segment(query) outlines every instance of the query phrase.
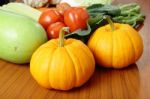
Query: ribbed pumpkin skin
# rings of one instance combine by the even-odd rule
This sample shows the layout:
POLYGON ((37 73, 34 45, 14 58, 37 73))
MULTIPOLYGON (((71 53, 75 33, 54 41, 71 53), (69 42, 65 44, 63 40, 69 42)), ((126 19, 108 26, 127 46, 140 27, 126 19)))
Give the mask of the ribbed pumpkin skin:
POLYGON ((96 61, 100 66, 112 68, 122 68, 134 63, 139 59, 142 54, 143 50, 143 42, 141 37, 137 31, 135 30, 130 26, 126 24, 122 24, 116 23, 114 24, 115 28, 115 32, 114 30, 112 33, 110 25, 107 25, 100 28, 95 31, 91 37, 88 42, 88 46, 93 53, 94 56, 96 61))
POLYGON ((92 75, 94 71, 95 67, 95 61, 93 56, 91 52, 88 47, 81 42, 81 41, 73 39, 68 39, 66 40, 65 41, 65 46, 63 47, 58 47, 58 40, 51 40, 40 47, 37 50, 33 55, 31 59, 30 66, 30 71, 32 75, 39 84, 44 87, 52 89, 64 90, 68 90, 74 88, 74 87, 78 87, 84 84, 92 75))

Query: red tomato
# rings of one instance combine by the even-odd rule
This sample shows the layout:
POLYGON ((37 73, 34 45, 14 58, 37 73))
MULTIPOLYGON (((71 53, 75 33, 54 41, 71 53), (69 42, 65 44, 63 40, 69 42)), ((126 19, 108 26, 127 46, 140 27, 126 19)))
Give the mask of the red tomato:
POLYGON ((47 29, 47 31, 48 39, 57 38, 59 37, 59 33, 62 28, 66 26, 65 25, 63 22, 58 22, 51 24, 47 29))
POLYGON ((63 21, 63 16, 56 10, 48 10, 44 12, 43 12, 40 17, 39 19, 39 23, 46 29, 47 29, 47 27, 51 24, 56 22, 63 21))
POLYGON ((86 9, 79 7, 72 7, 70 8, 64 12, 64 20, 65 24, 69 27, 71 32, 72 32, 78 29, 84 29, 88 26, 87 25, 86 23, 89 17, 88 12, 87 13, 86 9))

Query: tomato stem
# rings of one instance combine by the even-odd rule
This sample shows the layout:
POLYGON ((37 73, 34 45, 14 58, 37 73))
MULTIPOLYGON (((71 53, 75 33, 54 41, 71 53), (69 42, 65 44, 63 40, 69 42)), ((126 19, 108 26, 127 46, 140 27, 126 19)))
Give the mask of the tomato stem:
POLYGON ((64 42, 65 32, 68 32, 69 31, 68 27, 65 27, 61 29, 59 33, 59 39, 58 46, 60 47, 64 47, 64 42))
POLYGON ((104 19, 106 19, 110 25, 112 32, 115 31, 115 27, 113 22, 110 17, 111 16, 104 16, 104 19))

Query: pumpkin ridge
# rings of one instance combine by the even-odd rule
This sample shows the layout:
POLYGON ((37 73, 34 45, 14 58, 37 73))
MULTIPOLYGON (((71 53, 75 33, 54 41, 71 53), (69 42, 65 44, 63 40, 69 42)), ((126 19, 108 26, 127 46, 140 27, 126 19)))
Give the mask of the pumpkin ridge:
MULTIPOLYGON (((91 53, 90 53, 90 49, 89 48, 82 43, 81 44, 78 40, 78 42, 72 44, 76 45, 75 44, 78 46, 80 45, 84 47, 80 47, 81 51, 82 49, 84 54, 82 55, 86 56, 87 59, 93 60, 93 62, 92 62, 94 65, 94 66, 93 70, 90 71, 92 71, 90 75, 87 75, 89 76, 85 79, 87 80, 82 83, 83 85, 86 81, 90 80, 89 79, 92 75, 95 69, 95 65, 94 57, 91 51, 91 53), (87 48, 89 51, 89 52, 86 51, 88 50, 85 50, 86 46, 87 47, 87 48), (89 56, 88 54, 89 54, 91 55, 89 56), (88 56, 88 59, 87 57, 88 56), (92 57, 94 58, 91 58, 92 57)), ((85 71, 82 71, 85 69, 82 69, 82 66, 80 66, 81 68, 82 73, 85 74, 85 71)), ((79 64, 81 64, 81 63, 78 58, 80 57, 77 58, 79 62, 79 64)), ((92 64, 91 63, 91 65, 92 65, 92 64)), ((90 67, 90 66, 89 65, 89 67, 90 67)))
MULTIPOLYGON (((116 42, 115 43, 117 47, 117 49, 116 49, 119 54, 116 55, 121 57, 118 58, 120 59, 116 59, 119 60, 121 60, 121 62, 119 62, 119 65, 117 60, 117 63, 114 64, 117 64, 117 66, 113 65, 115 69, 116 68, 122 68, 120 67, 125 66, 123 65, 127 63, 125 62, 130 60, 128 59, 127 59, 124 53, 126 52, 123 50, 124 45, 123 47, 123 44, 121 44, 122 42, 122 38, 120 37, 122 37, 126 38, 130 41, 127 35, 123 33, 125 32, 124 31, 120 31, 120 30, 116 32, 115 37, 116 42), (120 49, 122 51, 121 54, 119 53, 120 49), (128 60, 126 60, 124 62, 124 58, 128 60), (118 50, 119 48, 119 52, 118 50)), ((123 41, 123 43, 124 43, 124 42, 123 41)), ((115 51, 115 53, 116 53, 116 52, 115 51)), ((115 57, 114 56, 114 58, 115 58, 115 57)))
MULTIPOLYGON (((78 61, 78 64, 77 65, 75 65, 76 64, 76 62, 75 63, 74 66, 75 66, 75 68, 77 67, 80 67, 80 72, 83 73, 83 69, 81 65, 80 61, 79 61, 80 59, 79 59, 80 57, 78 56, 78 54, 76 55, 76 51, 72 51, 72 53, 70 55, 75 56, 77 61, 78 61)), ((80 77, 78 77, 77 72, 76 72, 76 84, 75 87, 81 86, 84 82, 81 83, 81 82, 78 84, 78 78, 80 78, 80 77)), ((76 43, 72 43, 73 45, 75 45, 75 46, 73 46, 74 47, 73 50, 75 50, 76 48, 75 46, 79 46, 81 44, 75 45, 77 43, 77 40, 76 43)), ((70 51, 68 50, 69 53, 70 51)), ((78 51, 79 49, 77 49, 78 51)), ((77 71, 77 69, 75 69, 77 71)), ((79 71, 79 70, 78 71, 79 71)), ((80 80, 80 79, 79 80, 80 80)))
MULTIPOLYGON (((113 50, 112 57, 113 57, 112 66, 115 68, 119 67, 117 66, 116 65, 116 61, 114 61, 115 56, 113 55, 115 55, 114 52, 115 54, 117 49, 118 51, 118 44, 119 46, 118 41, 119 41, 117 35, 119 35, 115 32, 117 31, 114 32, 117 34, 113 35, 113 50), (116 46, 115 48, 114 46, 115 44, 116 46)), ((117 63, 118 65, 118 60, 117 63)), ((118 56, 118 53, 117 54, 118 56)))
POLYGON ((96 60, 97 62, 97 57, 94 56, 96 56, 95 53, 96 55, 95 51, 99 43, 99 41, 102 39, 98 39, 99 37, 99 35, 96 35, 99 33, 96 31, 100 31, 100 29, 99 29, 95 31, 96 33, 93 34, 92 36, 93 36, 91 40, 93 44, 94 41, 95 47, 91 49, 93 49, 92 53, 93 51, 94 57, 96 60), (94 39, 94 40, 93 41, 93 39, 94 39))
MULTIPOLYGON (((92 50, 93 54, 95 54, 95 48, 92 48, 91 46, 93 42, 93 39, 95 39, 95 35, 97 35, 96 31, 98 31, 97 29, 91 36, 88 42, 88 47, 89 45, 90 50, 92 50), (91 44, 91 42, 92 42, 92 43, 91 44)), ((97 38, 97 40, 98 40, 98 39, 97 38)), ((95 43, 94 42, 94 44, 95 44, 95 43)), ((94 56, 95 56, 96 55, 94 55, 94 56)))
MULTIPOLYGON (((94 57, 92 53, 91 55, 92 51, 91 53, 89 52, 86 51, 88 50, 84 50, 86 49, 82 47, 81 49, 85 51, 82 51, 86 54, 84 55, 87 55, 93 62, 94 65, 95 63, 94 59, 93 61, 94 57), (93 57, 93 59, 92 58, 90 57, 93 57), (90 54, 90 55, 89 56, 89 54, 90 54)), ((86 46, 84 44, 84 47, 86 47, 90 50, 89 51, 91 50, 86 46)))
POLYGON ((129 61, 128 57, 126 55, 126 51, 124 49, 124 44, 125 42, 121 39, 124 39, 120 37, 128 38, 126 39, 130 42, 129 38, 126 34, 126 33, 123 32, 125 31, 120 31, 119 29, 118 33, 119 32, 117 36, 119 44, 118 42, 118 44, 120 48, 121 52, 122 50, 121 55, 118 55, 122 57, 121 62, 121 66, 119 63, 120 66, 118 67, 121 67, 125 65, 127 61, 129 61))
MULTIPOLYGON (((133 41, 129 34, 129 32, 126 32, 127 35, 131 43, 133 49, 134 57, 134 61, 136 61, 135 53, 136 55, 135 50, 135 49, 133 41)), ((131 65, 133 63, 132 61, 131 65)))
POLYGON ((116 67, 115 64, 117 63, 114 62, 115 56, 114 58, 115 52, 115 43, 117 47, 118 45, 117 41, 118 42, 117 36, 116 38, 116 35, 113 35, 113 46, 112 59, 112 66, 115 67, 116 67))
MULTIPOLYGON (((112 35, 114 36, 112 38, 113 38, 113 42, 111 43, 113 43, 112 56, 112 67, 114 67, 114 55, 115 51, 114 53, 115 49, 115 46, 114 48, 115 43, 114 45, 116 38, 114 37, 116 35, 112 35)), ((114 34, 114 33, 113 32, 113 34, 114 34)))
MULTIPOLYGON (((31 71, 31 73, 33 75, 34 78, 36 78, 32 70, 33 66, 32 64, 34 64, 34 67, 37 67, 37 65, 38 63, 34 61, 40 59, 40 55, 43 52, 39 50, 44 47, 42 46, 37 49, 36 52, 33 53, 32 58, 34 57, 34 60, 32 59, 30 63, 31 66, 30 66, 30 71, 31 71), (33 63, 31 64, 31 63, 33 63), (36 55, 37 55, 37 56, 36 55), (36 57, 35 56, 36 56, 36 57)), ((37 79, 35 79, 37 81, 37 79)), ((34 71, 34 72, 36 72, 34 71)), ((39 83, 39 82, 38 83, 39 83)))
POLYGON ((79 60, 81 60, 78 58, 80 58, 77 54, 76 57, 78 61, 79 65, 81 68, 82 69, 80 69, 83 74, 83 70, 81 64, 79 60))
MULTIPOLYGON (((88 82, 89 78, 90 77, 91 77, 94 72, 95 68, 95 60, 93 60, 94 58, 94 56, 92 55, 88 52, 82 47, 81 49, 82 49, 86 56, 88 56, 91 61, 92 59, 92 64, 94 64, 94 66, 93 70, 90 71, 92 71, 90 75, 87 80, 88 82), (90 54, 90 56, 88 55, 90 54), (92 56, 93 58, 91 58, 92 56)), ((85 47, 86 47, 86 46, 85 45, 85 47)))
POLYGON ((72 56, 69 54, 71 54, 66 46, 63 48, 65 48, 67 53, 70 58, 71 62, 72 61, 74 69, 75 73, 74 71, 75 75, 75 82, 74 86, 71 87, 76 87, 77 81, 77 75, 75 66, 75 62, 73 60, 72 56))
MULTIPOLYGON (((77 63, 78 66, 77 67, 80 67, 80 71, 82 74, 83 70, 81 64, 79 60, 80 60, 78 54, 76 55, 76 51, 75 54, 73 50, 71 54, 72 56, 76 56, 76 60, 78 61, 78 65, 77 63)), ((81 86, 79 85, 78 85, 77 81, 79 77, 78 76, 76 71, 76 83, 75 87, 81 86)), ((76 46, 75 44, 77 43, 71 43, 76 46)), ((76 47, 72 46, 74 47, 74 51, 76 47)), ((75 65, 74 64, 75 68, 76 68, 76 65, 75 65)), ((78 46, 80 45, 79 43, 78 46)), ((70 52, 69 49, 68 51, 70 52)), ((76 61, 75 63, 76 64, 76 61)), ((78 69, 76 69, 76 70, 77 70, 78 69)))
MULTIPOLYGON (((52 85, 50 81, 50 77, 49 79, 50 75, 49 77, 50 73, 49 75, 51 66, 51 60, 52 60, 54 55, 53 55, 55 52, 57 48, 53 48, 52 54, 51 52, 50 55, 51 57, 48 63, 48 79, 50 87, 52 87, 52 85)), ((54 43, 53 42, 53 44, 54 44, 54 43)))
MULTIPOLYGON (((140 34, 133 29, 132 28, 132 32, 137 35, 135 36, 134 37, 134 38, 131 38, 134 49, 135 54, 134 58, 135 56, 135 60, 133 61, 137 61, 140 57, 142 55, 143 49, 143 42, 141 37, 140 34), (142 44, 142 50, 140 52, 140 56, 139 54, 138 56, 139 52, 140 51, 136 52, 136 47, 135 45, 138 43, 133 43, 136 41, 134 40, 138 38, 138 40, 139 38, 142 44), (136 38, 135 38, 135 37, 136 37, 136 38)), ((133 36, 131 35, 129 36, 131 37, 133 36)), ((127 34, 129 35, 129 33, 127 34)))
POLYGON ((113 59, 114 61, 113 57, 114 53, 113 54, 114 48, 114 33, 112 33, 112 49, 111 62, 111 66, 113 66, 113 59))
POLYGON ((123 64, 126 64, 127 60, 125 52, 124 47, 125 46, 121 45, 120 44, 122 52, 124 59, 121 60, 123 60, 123 64))
MULTIPOLYGON (((38 67, 40 69, 38 69, 39 71, 42 67, 37 64, 39 63, 35 60, 39 60, 41 57, 40 56, 44 55, 41 53, 45 53, 45 50, 44 52, 45 49, 42 49, 46 47, 42 46, 41 47, 37 49, 37 51, 32 55, 32 59, 34 56, 34 59, 30 61, 32 62, 29 62, 33 64, 31 65, 30 66, 30 71, 32 75, 35 79, 40 85, 44 86, 43 83, 42 85, 40 81, 39 83, 39 79, 36 75, 35 77, 35 71, 33 69, 33 65, 35 69, 36 68, 38 67), (35 57, 36 54, 37 57, 35 57)), ((46 86, 44 87, 48 88, 51 86, 46 86)), ((47 70, 46 72, 48 72, 47 70)), ((48 68, 48 67, 47 66, 47 68, 48 68)), ((48 78, 47 77, 47 79, 48 79, 48 78)))
MULTIPOLYGON (((59 89, 55 87, 57 85, 52 84, 53 79, 51 80, 50 81, 51 76, 50 76, 52 69, 51 69, 53 65, 52 64, 52 60, 56 60, 52 57, 54 57, 56 52, 58 49, 58 47, 56 47, 52 54, 51 59, 49 61, 49 65, 48 63, 49 67, 48 70, 49 74, 48 72, 49 82, 50 86, 51 84, 52 89, 59 89)), ((53 75, 55 76, 54 73, 53 75)), ((60 86, 59 85, 59 87, 60 87, 60 86)))
POLYGON ((48 63, 48 79, 49 85, 50 87, 48 88, 52 88, 49 78, 49 74, 50 68, 51 66, 49 64, 51 61, 53 57, 53 54, 56 49, 56 46, 55 48, 53 44, 53 49, 51 53, 49 53, 51 57, 52 58, 48 58, 50 59, 48 63))

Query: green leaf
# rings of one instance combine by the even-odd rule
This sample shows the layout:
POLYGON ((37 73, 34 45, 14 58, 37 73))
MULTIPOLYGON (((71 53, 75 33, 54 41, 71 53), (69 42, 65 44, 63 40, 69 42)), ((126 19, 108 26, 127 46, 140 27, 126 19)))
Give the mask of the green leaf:
POLYGON ((103 14, 97 14, 97 16, 92 16, 89 18, 88 23, 90 26, 92 30, 93 31, 99 27, 100 27, 103 22, 102 23, 103 19, 103 14))
POLYGON ((65 34, 65 38, 73 38, 78 39, 84 42, 85 44, 90 36, 91 31, 91 27, 90 26, 87 22, 87 29, 79 29, 73 32, 66 35, 65 34))
POLYGON ((87 8, 88 12, 89 11, 92 9, 96 9, 100 8, 104 6, 103 4, 94 4, 88 7, 87 8))
POLYGON ((99 3, 104 4, 111 4, 113 0, 77 0, 80 1, 82 6, 88 6, 94 4, 101 4, 99 3))
POLYGON ((65 37, 69 37, 73 35, 82 36, 86 36, 90 34, 91 30, 90 25, 88 23, 87 26, 89 28, 85 29, 87 30, 79 29, 73 32, 66 35, 65 37))
POLYGON ((87 10, 90 15, 94 13, 98 13, 99 14, 100 13, 108 15, 119 15, 121 12, 120 8, 118 7, 120 6, 109 5, 95 4, 92 5, 88 7, 87 6, 87 10))

